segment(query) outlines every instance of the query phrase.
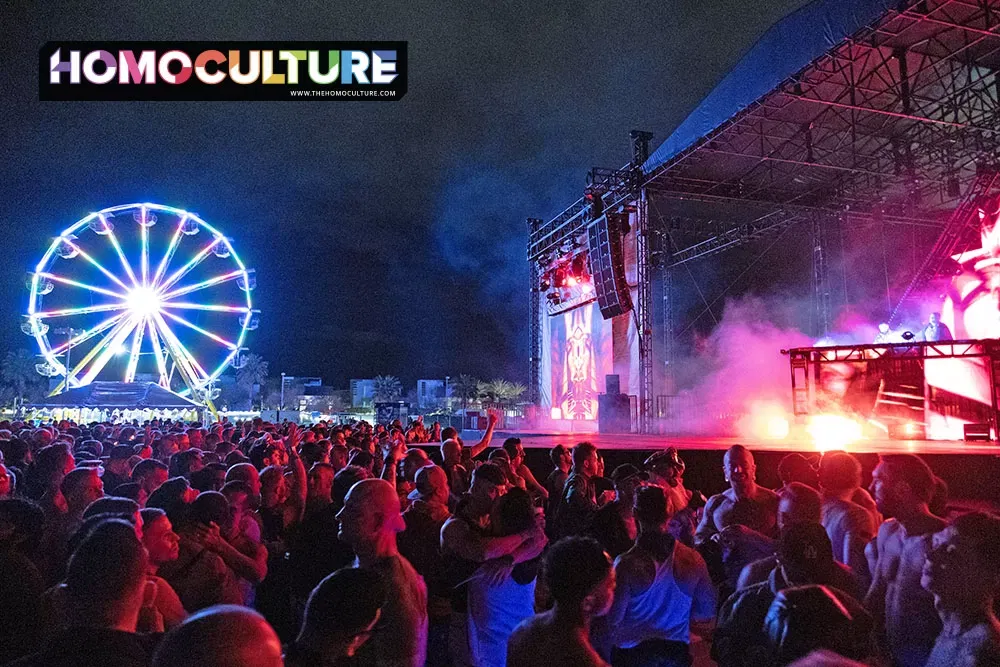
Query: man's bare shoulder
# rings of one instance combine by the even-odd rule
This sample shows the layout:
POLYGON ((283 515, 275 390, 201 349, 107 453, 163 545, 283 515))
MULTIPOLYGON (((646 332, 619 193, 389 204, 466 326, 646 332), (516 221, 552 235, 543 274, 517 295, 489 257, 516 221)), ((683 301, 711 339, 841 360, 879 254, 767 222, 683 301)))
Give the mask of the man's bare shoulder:
POLYGON ((688 575, 699 575, 703 573, 707 573, 707 566, 705 560, 698 551, 678 541, 675 543, 674 552, 674 557, 675 571, 688 575))
POLYGON ((567 636, 562 635, 558 629, 552 627, 550 611, 533 616, 519 624, 512 634, 508 642, 507 665, 513 667, 607 667, 607 665, 590 646, 573 641, 567 636))
POLYGON ((779 499, 779 494, 773 490, 759 485, 758 489, 759 499, 762 501, 770 502, 772 501, 777 502, 779 499))
POLYGON ((727 489, 726 491, 710 496, 706 503, 705 510, 706 513, 710 513, 717 509, 725 503, 730 502, 734 502, 734 499, 730 497, 731 493, 731 489, 727 489))

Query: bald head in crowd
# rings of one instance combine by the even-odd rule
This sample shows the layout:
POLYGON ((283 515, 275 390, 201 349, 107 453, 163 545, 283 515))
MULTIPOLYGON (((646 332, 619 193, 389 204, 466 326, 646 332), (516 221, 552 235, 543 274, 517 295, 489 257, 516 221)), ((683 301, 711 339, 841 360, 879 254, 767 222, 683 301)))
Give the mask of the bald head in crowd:
POLYGON ((430 460, 427 454, 424 450, 417 448, 410 448, 407 452, 403 459, 402 468, 403 466, 403 477, 410 482, 414 481, 417 471, 421 468, 430 464, 430 460))
POLYGON ((752 453, 743 445, 734 445, 724 454, 723 471, 730 488, 709 498, 695 534, 695 542, 700 545, 731 525, 741 525, 773 538, 776 532, 778 505, 778 495, 756 483, 756 465, 752 453))
POLYGON ((283 667, 281 644, 276 633, 262 616, 249 608, 234 606, 215 606, 194 614, 166 635, 155 654, 153 663, 155 667, 283 667))
POLYGON ((337 514, 341 522, 339 538, 352 547, 360 559, 387 552, 394 553, 396 549, 395 535, 406 528, 400 512, 400 502, 395 490, 387 481, 379 479, 366 479, 358 482, 351 487, 345 499, 343 509, 337 514))

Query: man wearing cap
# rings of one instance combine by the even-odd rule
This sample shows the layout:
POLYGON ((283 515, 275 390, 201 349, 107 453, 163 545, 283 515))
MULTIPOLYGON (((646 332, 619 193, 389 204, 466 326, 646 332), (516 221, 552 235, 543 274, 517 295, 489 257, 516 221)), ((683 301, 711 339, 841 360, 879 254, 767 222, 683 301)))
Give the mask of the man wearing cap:
POLYGON ((692 492, 685 488, 683 480, 685 465, 676 448, 671 447, 654 453, 645 460, 643 466, 649 474, 649 483, 664 488, 667 498, 667 510, 668 516, 672 516, 687 507, 692 497, 692 492))
POLYGON ((648 474, 639 470, 633 465, 627 463, 619 466, 612 472, 611 479, 614 484, 616 495, 615 500, 606 504, 595 513, 588 534, 598 540, 613 559, 632 548, 638 532, 633 510, 634 501, 636 492, 648 478, 648 474))
POLYGON ((769 609, 780 591, 796 586, 825 585, 849 609, 859 608, 859 602, 839 587, 853 585, 849 574, 833 558, 832 546, 824 528, 819 523, 795 523, 783 531, 778 544, 778 564, 772 571, 766 581, 735 592, 720 608, 711 654, 720 667, 756 667, 770 663, 770 649, 764 625, 769 609))
POLYGON ((118 445, 111 449, 108 460, 104 467, 104 473, 102 476, 103 485, 106 490, 111 491, 121 485, 131 481, 128 462, 132 455, 133 451, 131 447, 122 445, 118 445))
POLYGON ((685 469, 685 463, 674 446, 657 452, 646 459, 643 465, 649 474, 649 483, 664 488, 667 501, 667 513, 670 518, 669 531, 677 539, 688 546, 694 547, 694 535, 698 522, 697 510, 705 505, 706 499, 700 492, 688 490, 684 484, 683 476, 685 469))
MULTIPOLYGON (((821 524, 820 520, 821 512, 821 501, 817 492, 801 483, 794 482, 782 489, 779 507, 778 524, 782 534, 794 524, 821 524)), ((867 584, 859 579, 857 572, 837 561, 835 556, 836 569, 830 569, 831 584, 860 600, 867 590, 867 584)), ((751 585, 765 581, 773 568, 778 565, 778 555, 749 563, 741 573, 737 588, 745 588, 751 585)))
POLYGON ((423 576, 427 586, 429 627, 428 642, 428 665, 440 664, 440 656, 448 654, 447 638, 451 612, 450 593, 440 546, 441 528, 451 515, 448 509, 449 491, 447 475, 441 466, 427 465, 416 471, 414 488, 408 495, 409 507, 402 513, 406 528, 397 538, 399 552, 412 564, 417 573, 423 576))
POLYGON ((709 635, 716 613, 716 595, 705 562, 695 550, 676 541, 668 532, 665 491, 657 485, 639 488, 635 495, 635 516, 639 526, 639 534, 634 546, 615 561, 616 587, 612 607, 596 633, 605 652, 611 651, 612 664, 669 667, 688 667, 691 663, 690 634, 709 635))

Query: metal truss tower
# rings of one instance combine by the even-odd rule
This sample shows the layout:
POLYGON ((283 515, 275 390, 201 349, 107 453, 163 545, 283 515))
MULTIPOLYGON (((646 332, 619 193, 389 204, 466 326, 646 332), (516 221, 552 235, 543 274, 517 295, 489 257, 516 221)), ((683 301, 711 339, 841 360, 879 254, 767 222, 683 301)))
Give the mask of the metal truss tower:
POLYGON ((824 235, 824 229, 827 223, 820 215, 812 216, 813 277, 815 315, 816 313, 816 332, 819 337, 824 337, 830 332, 832 315, 832 309, 828 268, 824 235))
MULTIPOLYGON (((538 406, 541 398, 541 366, 542 348, 541 295, 539 283, 540 279, 540 273, 537 261, 531 260, 529 264, 530 281, 529 314, 529 346, 528 399, 531 404, 538 406)), ((540 218, 527 218, 529 235, 537 231, 543 222, 540 218)))
MULTIPOLYGON (((639 410, 638 429, 640 433, 652 432, 653 422, 653 384, 652 377, 653 355, 652 299, 650 239, 649 235, 648 206, 645 187, 640 187, 636 193, 636 213, 635 217, 637 252, 636 260, 637 270, 637 300, 635 317, 639 344, 639 359, 640 379, 638 391, 639 410)), ((652 138, 652 133, 634 130, 630 134, 632 141, 632 169, 636 176, 633 182, 636 186, 642 182, 642 166, 649 157, 649 144, 652 138)))

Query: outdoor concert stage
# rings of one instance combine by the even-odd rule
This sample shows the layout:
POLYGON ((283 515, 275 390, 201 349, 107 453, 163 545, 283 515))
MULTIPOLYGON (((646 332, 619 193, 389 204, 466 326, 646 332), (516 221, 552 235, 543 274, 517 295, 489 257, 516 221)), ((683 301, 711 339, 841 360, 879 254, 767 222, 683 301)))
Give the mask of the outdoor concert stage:
MULTIPOLYGON (((904 451, 991 461, 995 445, 962 441, 965 425, 1000 434, 1000 135, 995 129, 1000 115, 1000 0, 813 0, 769 29, 689 115, 655 149, 649 132, 631 131, 631 162, 617 169, 596 167, 589 172, 581 197, 550 219, 529 218, 527 256, 531 273, 528 400, 537 407, 536 431, 568 428, 642 433, 631 435, 530 435, 523 444, 538 448, 585 438, 612 452, 645 451, 669 444, 713 456, 735 440, 649 436, 657 432, 744 433, 733 423, 705 427, 705 420, 753 413, 754 400, 780 401, 789 423, 812 417, 847 418, 880 431, 864 437, 915 436, 921 441, 861 439, 851 449, 863 452, 904 451), (778 351, 788 348, 793 380, 788 396, 778 351), (772 315, 759 297, 772 295, 776 310, 794 309, 772 315)), ((762 452, 818 451, 795 429, 788 440, 751 443, 762 452)))

